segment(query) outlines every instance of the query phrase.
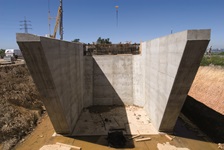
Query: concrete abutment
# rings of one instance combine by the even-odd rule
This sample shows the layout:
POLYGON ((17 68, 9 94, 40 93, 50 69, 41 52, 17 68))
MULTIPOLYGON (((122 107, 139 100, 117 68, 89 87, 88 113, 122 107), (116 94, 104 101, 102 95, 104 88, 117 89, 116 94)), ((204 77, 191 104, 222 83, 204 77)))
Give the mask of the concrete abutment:
POLYGON ((83 108, 95 105, 134 105, 142 107, 147 113, 154 127, 159 131, 172 132, 173 128, 199 66, 202 57, 208 45, 210 38, 210 30, 189 30, 178 33, 141 43, 141 55, 105 55, 83 56, 83 45, 79 43, 68 42, 29 34, 17 33, 17 42, 22 52, 29 70, 39 91, 43 97, 45 106, 56 132, 59 133, 71 135, 83 108))

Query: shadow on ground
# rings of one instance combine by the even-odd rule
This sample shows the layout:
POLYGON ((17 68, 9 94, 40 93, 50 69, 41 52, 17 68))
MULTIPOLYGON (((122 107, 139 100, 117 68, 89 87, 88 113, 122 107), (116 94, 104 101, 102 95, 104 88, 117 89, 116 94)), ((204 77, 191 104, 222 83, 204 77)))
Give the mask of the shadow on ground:
POLYGON ((120 97, 118 93, 111 84, 110 78, 112 74, 108 74, 104 69, 104 72, 101 68, 93 58, 93 105, 87 108, 83 109, 78 121, 73 132, 74 137, 73 138, 105 146, 108 146, 118 148, 134 148, 133 140, 128 140, 126 135, 131 133, 128 119, 127 114, 124 103, 120 97))
POLYGON ((213 142, 219 143, 223 143, 224 141, 224 125, 223 127, 224 121, 224 116, 221 114, 215 111, 203 104, 193 98, 189 96, 187 96, 186 100, 181 112, 194 123, 197 127, 191 124, 191 122, 181 117, 179 117, 183 119, 178 119, 178 120, 174 129, 174 131, 177 136, 198 140, 202 140, 202 141, 206 140, 206 136, 207 134, 213 142), (205 135, 199 130, 203 131, 206 135, 205 135), (198 127, 200 130, 196 128, 198 127))

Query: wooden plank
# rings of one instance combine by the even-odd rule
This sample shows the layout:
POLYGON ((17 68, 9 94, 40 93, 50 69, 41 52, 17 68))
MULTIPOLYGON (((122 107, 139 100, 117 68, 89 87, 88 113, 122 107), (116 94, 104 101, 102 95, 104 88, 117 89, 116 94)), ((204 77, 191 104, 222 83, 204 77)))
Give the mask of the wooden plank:
POLYGON ((134 140, 137 142, 146 141, 151 140, 151 138, 149 137, 147 138, 143 138, 134 140))
POLYGON ((58 142, 55 143, 58 145, 69 147, 77 150, 81 150, 81 147, 79 147, 71 145, 65 144, 58 142))
POLYGON ((140 136, 140 134, 133 136, 129 138, 129 140, 132 139, 136 138, 140 136))

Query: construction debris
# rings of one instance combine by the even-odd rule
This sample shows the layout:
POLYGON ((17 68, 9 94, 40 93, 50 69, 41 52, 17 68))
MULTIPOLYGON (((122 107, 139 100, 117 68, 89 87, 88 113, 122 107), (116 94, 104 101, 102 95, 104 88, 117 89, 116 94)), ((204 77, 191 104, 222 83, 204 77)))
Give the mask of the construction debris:
POLYGON ((56 144, 52 144, 50 145, 46 145, 42 146, 39 150, 71 150, 71 148, 70 147, 62 146, 56 144))
POLYGON ((151 140, 151 138, 149 137, 147 138, 143 138, 134 140, 137 142, 146 141, 151 140))
POLYGON ((218 149, 224 150, 224 143, 218 143, 218 149))
POLYGON ((72 145, 64 144, 62 143, 58 142, 55 144, 62 146, 69 147, 77 150, 81 150, 81 147, 74 146, 72 145))
POLYGON ((45 145, 38 150, 69 150, 73 149, 77 150, 81 150, 81 147, 79 147, 71 145, 65 144, 58 142, 55 144, 49 145, 45 145))
POLYGON ((133 136, 128 139, 130 140, 136 138, 140 136, 140 134, 133 136))
POLYGON ((164 135, 171 141, 176 137, 172 137, 167 134, 164 135))

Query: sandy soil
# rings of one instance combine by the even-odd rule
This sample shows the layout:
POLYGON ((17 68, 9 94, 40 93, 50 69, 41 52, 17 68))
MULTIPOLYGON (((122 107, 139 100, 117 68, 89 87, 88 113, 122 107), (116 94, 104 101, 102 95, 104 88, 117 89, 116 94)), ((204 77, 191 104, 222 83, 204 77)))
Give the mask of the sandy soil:
POLYGON ((188 94, 190 96, 209 107, 222 114, 223 116, 224 114, 224 69, 223 67, 213 66, 203 66, 205 67, 200 67, 195 78, 190 90, 188 94))
POLYGON ((26 135, 30 133, 36 125, 38 118, 39 118, 43 108, 42 102, 40 101, 41 97, 37 91, 33 81, 25 65, 26 64, 20 64, 8 65, 0 66, 0 136, 0 144, 4 150, 10 149, 14 145, 26 135))

